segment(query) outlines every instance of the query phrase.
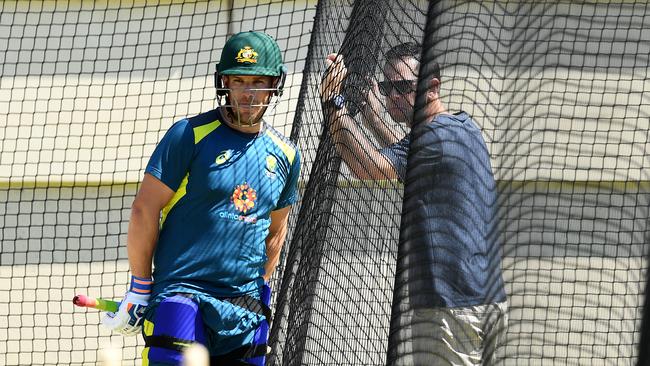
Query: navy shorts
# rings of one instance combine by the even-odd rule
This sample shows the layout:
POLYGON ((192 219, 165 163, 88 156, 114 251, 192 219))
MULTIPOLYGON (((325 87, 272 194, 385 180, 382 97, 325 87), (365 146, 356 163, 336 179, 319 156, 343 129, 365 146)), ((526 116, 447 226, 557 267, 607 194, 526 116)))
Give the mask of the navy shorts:
POLYGON ((270 288, 265 285, 259 298, 247 296, 233 299, 217 299, 204 294, 189 293, 180 293, 163 296, 152 303, 146 312, 143 330, 146 345, 142 354, 143 365, 180 365, 183 361, 183 349, 194 343, 201 343, 209 350, 212 364, 264 365, 266 352, 269 326, 267 319, 270 299, 270 288), (265 305, 265 311, 260 310, 265 305))

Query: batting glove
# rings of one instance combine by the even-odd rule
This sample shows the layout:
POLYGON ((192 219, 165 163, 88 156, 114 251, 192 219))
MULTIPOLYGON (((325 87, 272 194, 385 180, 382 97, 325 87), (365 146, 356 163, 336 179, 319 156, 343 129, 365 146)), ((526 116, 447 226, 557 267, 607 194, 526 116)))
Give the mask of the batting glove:
POLYGON ((143 321, 144 312, 145 312, 151 292, 152 282, 151 278, 143 278, 132 276, 129 291, 127 291, 121 303, 117 312, 107 312, 102 320, 102 324, 109 329, 127 336, 136 335, 140 332, 143 321))

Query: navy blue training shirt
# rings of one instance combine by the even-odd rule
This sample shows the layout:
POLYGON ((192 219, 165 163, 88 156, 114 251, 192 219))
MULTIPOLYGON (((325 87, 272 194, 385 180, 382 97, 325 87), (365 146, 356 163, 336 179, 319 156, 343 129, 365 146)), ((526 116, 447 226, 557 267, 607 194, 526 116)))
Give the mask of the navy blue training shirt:
POLYGON ((264 124, 259 134, 246 134, 233 129, 224 123, 219 109, 176 122, 167 132, 151 156, 146 171, 177 192, 162 212, 160 233, 154 256, 154 285, 152 297, 164 292, 201 292, 220 297, 230 297, 258 291, 263 283, 264 266, 267 260, 265 240, 269 232, 271 212, 293 204, 299 198, 297 185, 300 168, 300 154, 295 145, 270 126, 264 124))
POLYGON ((380 151, 391 161, 397 173, 405 184, 404 200, 400 236, 400 253, 407 255, 409 279, 409 295, 412 308, 445 307, 464 307, 505 301, 506 297, 501 272, 500 247, 498 225, 497 191, 487 148, 479 128, 467 113, 462 112, 455 114, 442 114, 435 117, 433 121, 416 126, 406 138, 380 151), (406 162, 408 154, 408 170, 406 162))

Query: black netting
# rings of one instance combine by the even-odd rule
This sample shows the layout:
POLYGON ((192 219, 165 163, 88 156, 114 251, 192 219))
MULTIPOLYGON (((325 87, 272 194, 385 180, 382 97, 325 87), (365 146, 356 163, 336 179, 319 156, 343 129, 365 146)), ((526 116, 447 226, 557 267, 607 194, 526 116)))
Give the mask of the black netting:
MULTIPOLYGON (((412 361, 409 292, 412 268, 404 242, 403 201, 412 197, 396 179, 356 179, 355 173, 371 174, 377 166, 370 154, 409 133, 409 128, 390 119, 385 98, 368 87, 383 80, 387 50, 406 41, 419 45, 423 71, 436 62, 441 66, 440 98, 450 112, 465 110, 476 120, 488 150, 497 189, 495 234, 508 303, 508 324, 496 349, 496 364, 633 364, 639 355, 647 363, 648 315, 642 323, 647 278, 650 196, 648 65, 650 50, 650 10, 644 1, 383 1, 379 0, 149 2, 3 1, 0 6, 0 241, 0 344, 0 365, 96 364, 97 350, 111 343, 122 350, 124 364, 138 364, 143 340, 112 335, 99 326, 99 312, 74 309, 70 301, 76 293, 116 299, 122 296, 128 279, 125 244, 130 207, 147 161, 156 143, 174 121, 215 107, 212 73, 226 37, 241 30, 264 30, 277 39, 290 72, 283 101, 267 115, 269 122, 297 142, 303 157, 301 202, 294 209, 281 265, 272 281, 274 317, 271 333, 270 365, 378 365, 412 361), (320 101, 320 85, 326 69, 325 57, 334 51, 342 54, 351 74, 342 89, 359 133, 348 145, 335 140, 320 101), (365 97, 370 89, 379 103, 376 115, 369 114, 365 97), (385 122, 383 135, 374 131, 364 119, 385 122), (362 147, 349 165, 340 157, 362 147)), ((426 103, 423 79, 418 84, 419 109, 426 103)))
POLYGON ((243 30, 262 30, 274 37, 282 50, 288 74, 283 100, 266 117, 283 134, 290 136, 315 9, 311 3, 296 1, 249 1, 119 1, 2 1, 0 7, 0 238, 0 365, 86 365, 98 363, 97 350, 110 344, 122 351, 123 364, 139 364, 143 343, 142 338, 113 335, 99 325, 100 312, 72 307, 72 298, 77 293, 120 300, 129 282, 126 239, 130 208, 146 164, 157 142, 176 120, 216 108, 213 74, 226 37, 243 30))
MULTIPOLYGON (((362 97, 368 91, 362 82, 347 81, 342 89, 360 132, 344 143, 333 138, 332 121, 319 103, 319 85, 326 70, 325 56, 333 51, 344 55, 351 78, 369 76, 380 82, 387 49, 406 41, 423 46, 420 56, 427 71, 433 62, 441 64, 441 99, 451 112, 465 110, 477 121, 488 149, 496 185, 494 240, 499 245, 488 257, 500 256, 508 303, 508 329, 500 332, 495 361, 500 364, 537 364, 633 363, 638 354, 646 267, 649 195, 648 172, 648 101, 645 97, 650 34, 645 30, 647 3, 637 2, 432 2, 320 1, 310 48, 309 73, 303 86, 300 142, 310 173, 290 250, 276 311, 287 323, 275 322, 273 332, 275 364, 410 364, 413 360, 409 288, 416 288, 413 268, 419 253, 405 245, 399 234, 409 222, 402 222, 403 185, 394 180, 355 179, 355 169, 369 175, 378 163, 366 159, 385 144, 364 122, 362 97), (363 36, 364 66, 354 66, 360 46, 349 38, 369 29, 363 36), (341 156, 354 151, 350 164, 341 163, 341 156)), ((395 124, 382 108, 379 116, 399 139, 408 132, 404 125, 395 124)), ((420 187, 411 198, 419 199, 426 187, 420 187)))

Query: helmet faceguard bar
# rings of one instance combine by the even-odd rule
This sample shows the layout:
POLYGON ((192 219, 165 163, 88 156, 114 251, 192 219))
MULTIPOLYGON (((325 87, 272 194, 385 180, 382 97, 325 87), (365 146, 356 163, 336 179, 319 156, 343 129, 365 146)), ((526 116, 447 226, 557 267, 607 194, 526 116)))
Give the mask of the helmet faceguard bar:
MULTIPOLYGON (((245 90, 247 90, 251 92, 272 92, 272 96, 276 96, 281 93, 278 88, 249 88, 245 90)), ((218 97, 219 96, 225 96, 233 89, 229 88, 221 87, 223 88, 216 88, 218 97)))
MULTIPOLYGON (((253 115, 249 116, 247 120, 242 120, 241 110, 242 104, 237 102, 236 100, 231 101, 227 95, 225 98, 225 104, 220 96, 217 100, 220 107, 224 109, 231 122, 239 126, 248 127, 253 127, 258 125, 263 122, 261 116, 256 121, 253 115)), ((264 108, 262 115, 266 112, 266 109, 270 107, 273 109, 278 105, 279 98, 272 96, 268 103, 260 103, 253 99, 251 102, 246 104, 247 107, 256 108, 264 108)))
MULTIPOLYGON (((217 64, 217 69, 214 74, 214 81, 216 89, 217 102, 220 107, 225 107, 231 118, 233 123, 242 126, 247 126, 252 127, 261 123, 261 119, 254 123, 250 118, 246 121, 242 121, 238 109, 240 105, 235 101, 233 104, 230 100, 229 95, 232 89, 225 87, 223 80, 223 76, 219 73, 217 64)), ((269 91, 273 93, 268 103, 258 103, 253 99, 250 104, 247 105, 250 107, 271 107, 273 110, 277 105, 282 95, 287 76, 286 67, 283 66, 279 77, 277 77, 276 86, 272 88, 251 88, 247 90, 255 92, 262 91, 269 91)))
MULTIPOLYGON (((254 89, 250 90, 267 91, 273 91, 274 95, 278 97, 282 97, 287 76, 287 68, 283 65, 279 76, 271 76, 278 79, 274 88, 270 88, 262 89, 264 88, 254 89)), ((217 93, 217 97, 224 96, 230 91, 230 88, 225 88, 222 77, 218 69, 218 63, 217 65, 217 69, 214 74, 214 84, 216 88, 217 93)))

